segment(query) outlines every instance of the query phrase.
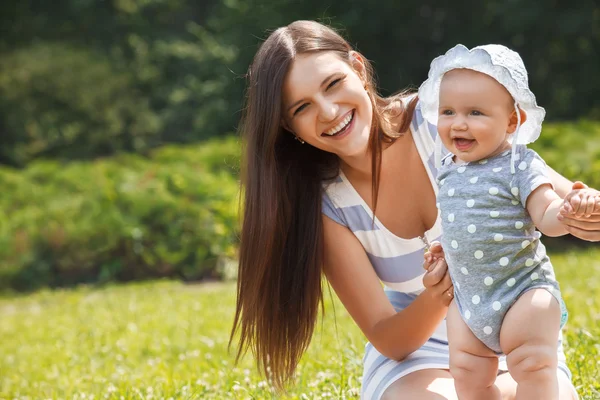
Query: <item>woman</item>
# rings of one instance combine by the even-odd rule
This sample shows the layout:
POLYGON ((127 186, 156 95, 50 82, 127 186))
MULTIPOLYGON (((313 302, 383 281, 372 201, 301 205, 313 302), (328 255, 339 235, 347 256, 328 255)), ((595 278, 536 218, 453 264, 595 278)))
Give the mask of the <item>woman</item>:
MULTIPOLYGON (((233 333, 241 331, 240 353, 251 347, 263 371, 270 371, 272 382, 280 389, 291 380, 300 357, 309 344, 322 297, 321 279, 323 272, 346 308, 369 341, 365 353, 362 398, 370 399, 414 398, 421 399, 456 399, 452 378, 448 371, 448 348, 444 320, 453 290, 439 246, 431 250, 437 258, 424 275, 421 264, 425 247, 441 235, 435 199, 437 189, 433 161, 433 142, 437 131, 422 119, 417 97, 404 93, 383 99, 376 93, 370 63, 333 30, 315 22, 297 21, 272 33, 259 49, 249 70, 248 98, 241 130, 246 144, 243 177, 245 191, 238 286, 238 299, 233 333)), ((600 210, 587 219, 582 214, 592 213, 586 204, 575 214, 567 214, 564 220, 572 234, 587 240, 600 240, 600 210)), ((560 343, 558 349, 562 362, 558 372, 562 399, 576 399, 560 343)), ((515 384, 507 372, 497 377, 497 386, 506 398, 514 398, 515 384)), ((561 195, 577 196, 570 182, 552 170, 553 183, 561 195)))

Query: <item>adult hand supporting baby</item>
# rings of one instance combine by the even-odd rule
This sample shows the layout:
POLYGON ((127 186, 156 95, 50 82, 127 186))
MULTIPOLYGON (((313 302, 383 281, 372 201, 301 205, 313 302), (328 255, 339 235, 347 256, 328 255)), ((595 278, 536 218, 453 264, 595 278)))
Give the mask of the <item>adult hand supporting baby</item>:
POLYGON ((438 242, 433 242, 428 250, 424 255, 424 259, 423 268, 427 271, 423 278, 423 284, 427 290, 431 292, 436 297, 440 299, 444 305, 449 306, 454 297, 454 288, 451 281, 446 262, 444 258, 444 253, 441 244, 438 242))
POLYGON ((573 184, 571 192, 565 196, 565 201, 557 217, 562 223, 566 225, 566 229, 571 235, 587 241, 595 242, 600 241, 600 191, 590 188, 582 182, 577 181, 573 184))

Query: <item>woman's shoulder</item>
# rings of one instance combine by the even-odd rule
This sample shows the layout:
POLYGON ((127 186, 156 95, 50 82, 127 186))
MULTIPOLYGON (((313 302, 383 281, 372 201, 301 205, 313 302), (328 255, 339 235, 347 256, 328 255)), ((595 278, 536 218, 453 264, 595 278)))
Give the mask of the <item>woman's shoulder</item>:
POLYGON ((331 219, 340 224, 347 226, 347 223, 344 216, 343 209, 347 200, 346 200, 351 194, 348 189, 344 184, 342 177, 339 174, 336 178, 323 182, 322 185, 323 189, 322 193, 322 213, 331 219))

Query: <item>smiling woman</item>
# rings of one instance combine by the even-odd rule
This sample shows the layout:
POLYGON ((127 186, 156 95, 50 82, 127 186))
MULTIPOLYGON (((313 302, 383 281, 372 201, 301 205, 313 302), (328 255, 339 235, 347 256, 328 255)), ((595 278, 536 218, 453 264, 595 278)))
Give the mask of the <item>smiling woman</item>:
POLYGON ((238 305, 233 332, 241 330, 240 351, 249 345, 254 350, 263 370, 272 369, 274 384, 281 388, 292 378, 296 365, 311 339, 319 304, 322 299, 321 285, 323 256, 322 195, 324 182, 333 181, 339 174, 340 164, 355 159, 373 179, 369 179, 374 201, 378 191, 382 147, 407 128, 417 100, 409 102, 405 111, 402 93, 387 99, 376 94, 371 64, 332 29, 311 21, 299 21, 272 33, 259 50, 248 72, 248 98, 241 130, 246 144, 245 167, 242 172, 245 193, 238 287, 238 305))
POLYGON ((291 104, 284 119, 285 127, 314 147, 336 154, 341 157, 364 154, 368 145, 373 114, 370 99, 365 89, 367 77, 361 56, 351 51, 351 60, 344 60, 334 53, 325 52, 314 54, 299 55, 291 67, 285 80, 283 95, 285 104, 291 104), (348 139, 338 143, 343 137, 348 139))
MULTIPOLYGON (((449 359, 445 317, 454 292, 441 249, 429 243, 441 237, 441 224, 436 205, 437 186, 433 152, 438 129, 424 120, 417 96, 404 92, 384 99, 377 93, 370 62, 332 29, 313 21, 298 21, 274 31, 260 47, 249 70, 247 96, 241 131, 246 146, 242 172, 244 190, 236 314, 231 338, 240 333, 239 355, 250 347, 263 370, 279 390, 292 381, 300 359, 311 339, 322 298, 323 273, 367 340, 361 393, 364 399, 410 398, 427 399, 455 399, 454 381, 448 371, 449 359), (422 265, 426 248, 434 255, 422 265)), ((558 346, 560 400, 575 398, 560 342, 558 346)), ((508 372, 497 377, 496 384, 505 398, 514 399, 515 383, 508 372)), ((577 194, 570 181, 553 172, 551 181, 561 196, 577 194)), ((586 229, 579 237, 600 240, 600 214, 586 221, 586 229)), ((570 222, 581 219, 575 215, 570 222)))

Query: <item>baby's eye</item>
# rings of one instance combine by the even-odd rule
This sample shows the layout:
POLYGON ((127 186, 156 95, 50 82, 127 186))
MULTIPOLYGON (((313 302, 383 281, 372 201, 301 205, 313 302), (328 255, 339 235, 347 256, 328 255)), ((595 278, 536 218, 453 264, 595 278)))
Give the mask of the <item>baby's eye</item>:
POLYGON ((451 110, 445 109, 447 110, 443 110, 439 113, 442 115, 449 116, 453 115, 453 111, 451 110))
POLYGON ((480 116, 484 114, 477 110, 473 110, 472 109, 471 114, 475 116, 480 116))

